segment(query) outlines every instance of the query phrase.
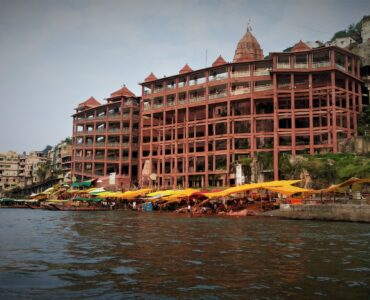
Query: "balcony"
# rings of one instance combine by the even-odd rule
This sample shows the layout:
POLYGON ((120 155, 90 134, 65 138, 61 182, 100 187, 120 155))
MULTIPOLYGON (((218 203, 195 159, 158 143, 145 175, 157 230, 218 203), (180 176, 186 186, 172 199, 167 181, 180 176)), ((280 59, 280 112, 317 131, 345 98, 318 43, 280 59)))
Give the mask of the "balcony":
POLYGON ((269 85, 264 85, 256 86, 254 87, 254 91, 258 92, 259 91, 269 90, 272 89, 272 85, 271 84, 269 85))
POLYGON ((111 128, 107 130, 109 131, 107 132, 112 133, 119 133, 121 131, 120 128, 111 128))
POLYGON ((105 142, 98 142, 94 145, 97 147, 104 147, 105 146, 105 142))
POLYGON ((118 142, 110 142, 106 145, 109 147, 119 147, 120 145, 120 143, 118 142))
POLYGON ((118 161, 120 159, 119 156, 110 156, 112 157, 107 157, 107 160, 110 161, 118 161))
POLYGON ((121 115, 119 114, 109 114, 108 117, 110 119, 117 119, 121 118, 121 115))
POLYGON ((238 88, 240 89, 236 89, 232 91, 231 90, 231 95, 236 96, 236 95, 240 95, 250 93, 250 88, 238 88))
POLYGON ((130 133, 131 132, 129 127, 123 127, 122 129, 122 133, 130 133))
POLYGON ((95 155, 95 160, 104 160, 105 158, 105 156, 103 155, 95 155))
POLYGON ((254 76, 266 76, 270 75, 270 70, 268 69, 258 69, 254 71, 254 76))
POLYGON ((153 104, 153 108, 156 109, 165 107, 164 106, 164 104, 162 103, 155 103, 157 104, 153 104))
POLYGON ((168 101, 167 104, 168 107, 175 106, 175 101, 168 101))
POLYGON ((205 101, 205 96, 197 96, 199 97, 195 97, 189 98, 189 103, 191 103, 205 101))
POLYGON ((295 69, 306 69, 308 68, 308 64, 306 63, 295 63, 294 66, 295 69))
POLYGON ((123 113, 123 118, 125 119, 129 119, 130 118, 130 114, 129 113, 125 113, 124 115, 123 113))
POLYGON ((186 86, 186 82, 179 82, 178 84, 178 88, 181 88, 186 86))
POLYGON ((337 68, 345 72, 346 70, 347 69, 343 66, 337 63, 335 64, 336 68, 337 68))
POLYGON ((98 119, 102 120, 100 119, 105 119, 106 117, 106 115, 99 115, 101 116, 96 116, 96 118, 94 118, 100 120, 98 119))
POLYGON ((241 72, 235 72, 231 73, 231 78, 249 77, 250 76, 250 72, 248 71, 245 71, 241 72))
POLYGON ((151 105, 149 104, 150 105, 145 105, 144 103, 144 108, 143 106, 144 111, 150 110, 151 109, 151 105))
POLYGON ((280 69, 290 69, 291 65, 290 67, 290 63, 277 63, 277 68, 280 69))
POLYGON ((186 103, 186 99, 180 99, 182 100, 178 100, 178 105, 184 105, 186 103))
POLYGON ((209 76, 209 81, 211 81, 224 80, 228 78, 228 74, 226 73, 221 73, 223 74, 218 74, 214 76, 209 76))
POLYGON ((331 66, 331 62, 329 61, 321 61, 319 62, 313 62, 312 64, 312 68, 322 68, 329 67, 331 66))
POLYGON ((99 132, 105 132, 106 130, 106 128, 97 128, 96 131, 99 132))
POLYGON ((165 90, 164 89, 163 87, 156 87, 155 89, 154 87, 153 93, 159 93, 165 90))
POLYGON ((222 92, 211 94, 209 95, 209 99, 214 99, 226 97, 227 94, 226 91, 222 91, 222 92))

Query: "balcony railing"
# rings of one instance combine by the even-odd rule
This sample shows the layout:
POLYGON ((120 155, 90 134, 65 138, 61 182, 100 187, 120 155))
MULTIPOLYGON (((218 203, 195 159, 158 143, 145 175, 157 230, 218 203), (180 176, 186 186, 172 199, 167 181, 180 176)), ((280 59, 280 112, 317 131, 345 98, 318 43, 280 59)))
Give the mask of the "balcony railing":
POLYGON ((120 143, 118 142, 110 142, 106 145, 109 147, 119 147, 120 145, 120 143))
POLYGON ((104 160, 105 158, 105 156, 103 155, 95 155, 95 159, 98 160, 104 160))
POLYGON ((108 132, 112 133, 116 133, 121 131, 120 128, 111 128, 107 130, 109 131, 108 132))
POLYGON ((167 106, 175 106, 175 101, 168 101, 167 104, 167 106))
POLYGON ((312 64, 312 68, 319 68, 330 67, 331 63, 330 61, 323 61, 319 62, 313 62, 312 64))
POLYGON ((197 97, 189 98, 189 102, 191 103, 204 101, 205 100, 205 96, 201 96, 197 97))
POLYGON ((119 156, 113 156, 111 157, 107 157, 107 160, 110 161, 118 161, 119 160, 119 156))
POLYGON ((223 91, 223 92, 212 94, 209 95, 209 99, 215 99, 219 98, 226 97, 226 93, 227 95, 226 91, 223 91))
POLYGON ((218 74, 214 76, 209 76, 209 81, 214 81, 227 79, 228 78, 228 74, 226 73, 222 74, 218 74))
POLYGON ((108 117, 110 119, 116 119, 121 117, 121 115, 119 114, 109 114, 108 117))
POLYGON ((106 128, 97 128, 96 131, 99 132, 105 132, 106 130, 106 128))
POLYGON ((277 68, 280 69, 290 69, 290 63, 277 63, 277 68))
POLYGON ((102 115, 100 116, 96 116, 96 119, 105 119, 106 117, 106 115, 102 115))
POLYGON ((156 103, 158 104, 153 104, 153 108, 156 109, 161 108, 165 105, 162 103, 156 103))
POLYGON ((179 82, 178 85, 179 88, 185 87, 186 86, 186 82, 179 82))
POLYGON ((334 65, 339 69, 343 71, 346 71, 346 68, 343 66, 337 63, 334 65))
POLYGON ((178 100, 178 105, 184 105, 186 103, 186 99, 180 99, 182 100, 178 100))
POLYGON ((295 69, 304 69, 308 68, 308 64, 306 63, 295 63, 294 66, 295 69))
POLYGON ((272 85, 262 85, 258 86, 255 86, 254 89, 256 91, 261 91, 268 90, 272 89, 272 85))
POLYGON ((145 110, 143 111, 150 110, 151 109, 151 105, 150 104, 148 105, 144 105, 143 109, 145 110))
POLYGON ((189 82, 189 86, 191 86, 200 84, 204 84, 206 81, 206 80, 203 76, 202 78, 194 79, 190 80, 189 82))
POLYGON ((254 76, 263 76, 270 75, 270 73, 269 69, 258 69, 254 71, 254 76))
POLYGON ((162 87, 157 87, 159 88, 154 88, 153 94, 154 93, 158 93, 163 91, 165 89, 162 87))
POLYGON ((130 133, 130 128, 129 127, 126 127, 122 128, 122 133, 130 133))
POLYGON ((241 71, 239 72, 235 72, 231 73, 231 78, 247 77, 251 76, 250 75, 250 72, 248 71, 241 71))
POLYGON ((97 147, 104 147, 105 146, 105 142, 98 142, 94 145, 97 147))
POLYGON ((226 91, 223 91, 223 92, 211 94, 209 95, 209 99, 215 99, 219 98, 226 97, 227 94, 226 91))
POLYGON ((231 91, 231 95, 240 95, 250 93, 250 88, 238 88, 240 89, 236 89, 231 91))

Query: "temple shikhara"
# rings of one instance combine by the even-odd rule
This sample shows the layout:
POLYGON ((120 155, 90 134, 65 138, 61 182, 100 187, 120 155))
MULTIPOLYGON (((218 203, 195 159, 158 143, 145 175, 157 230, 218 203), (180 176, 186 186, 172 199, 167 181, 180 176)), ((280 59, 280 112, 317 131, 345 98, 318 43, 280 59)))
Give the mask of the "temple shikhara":
POLYGON ((220 55, 210 67, 194 70, 187 64, 175 75, 158 79, 152 72, 142 83, 142 97, 137 97, 125 87, 111 96, 104 105, 92 98, 80 104, 74 113, 73 149, 73 175, 78 180, 101 178, 103 182, 112 172, 117 176, 120 187, 135 183, 141 186, 176 187, 191 187, 226 186, 236 184, 236 164, 247 157, 270 156, 273 161, 273 170, 265 170, 267 179, 279 179, 279 157, 282 153, 295 154, 306 154, 338 152, 338 143, 357 134, 357 118, 362 109, 360 70, 360 58, 350 52, 336 46, 311 48, 301 40, 287 52, 274 52, 265 57, 249 26, 237 45, 233 61, 228 62, 220 55))

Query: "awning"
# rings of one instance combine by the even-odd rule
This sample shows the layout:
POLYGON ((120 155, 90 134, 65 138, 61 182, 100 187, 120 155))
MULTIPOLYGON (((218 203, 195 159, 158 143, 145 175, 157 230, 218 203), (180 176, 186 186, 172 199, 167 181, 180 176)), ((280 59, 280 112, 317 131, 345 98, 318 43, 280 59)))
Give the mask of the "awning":
POLYGON ((205 194, 203 195, 210 199, 213 198, 225 197, 235 193, 239 193, 244 192, 251 190, 256 189, 271 187, 275 187, 288 186, 299 182, 302 180, 283 180, 279 181, 275 181, 259 183, 245 184, 240 186, 229 188, 220 192, 203 193, 205 194))
POLYGON ((293 186, 283 186, 281 187, 267 187, 266 189, 271 191, 274 192, 281 193, 281 194, 289 196, 300 193, 308 193, 313 191, 314 190, 306 189, 302 188, 293 186))
POLYGON ((87 198, 81 197, 77 197, 73 200, 75 201, 79 201, 94 202, 100 202, 104 200, 103 198, 87 198))

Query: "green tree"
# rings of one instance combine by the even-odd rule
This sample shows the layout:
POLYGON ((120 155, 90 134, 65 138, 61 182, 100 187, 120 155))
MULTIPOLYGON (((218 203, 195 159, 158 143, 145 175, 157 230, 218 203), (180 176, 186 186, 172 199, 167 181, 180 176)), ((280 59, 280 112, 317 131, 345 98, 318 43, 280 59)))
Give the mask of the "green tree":
POLYGON ((36 174, 41 182, 45 181, 45 180, 48 176, 50 172, 51 166, 49 161, 45 162, 40 162, 36 171, 36 174))
POLYGON ((303 169, 302 162, 300 159, 290 159, 291 156, 287 154, 283 153, 279 158, 279 170, 280 178, 288 180, 291 179, 298 179, 303 169))

